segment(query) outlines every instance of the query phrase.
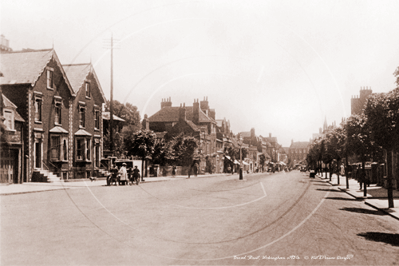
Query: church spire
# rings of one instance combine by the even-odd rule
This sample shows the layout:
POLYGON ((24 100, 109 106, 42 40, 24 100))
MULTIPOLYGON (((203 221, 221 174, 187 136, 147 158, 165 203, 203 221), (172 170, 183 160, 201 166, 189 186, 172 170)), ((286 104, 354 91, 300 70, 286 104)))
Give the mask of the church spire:
POLYGON ((324 122, 323 127, 323 131, 327 131, 328 126, 327 125, 327 121, 326 116, 324 122))

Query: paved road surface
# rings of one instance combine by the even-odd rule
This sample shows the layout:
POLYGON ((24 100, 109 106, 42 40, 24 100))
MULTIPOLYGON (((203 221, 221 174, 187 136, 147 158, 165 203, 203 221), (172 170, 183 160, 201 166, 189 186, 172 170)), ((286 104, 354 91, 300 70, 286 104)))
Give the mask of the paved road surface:
POLYGON ((247 175, 245 181, 239 181, 236 175, 181 180, 170 182, 145 183, 138 186, 96 187, 6 196, 1 196, 1 265, 83 265, 130 265, 167 264, 254 265, 392 265, 399 264, 399 222, 393 218, 373 209, 318 179, 311 179, 299 172, 247 175))

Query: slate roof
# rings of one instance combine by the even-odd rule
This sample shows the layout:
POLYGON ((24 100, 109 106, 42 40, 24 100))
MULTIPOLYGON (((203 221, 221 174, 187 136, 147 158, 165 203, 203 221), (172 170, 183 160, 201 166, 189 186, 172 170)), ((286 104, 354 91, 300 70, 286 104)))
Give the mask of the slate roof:
POLYGON ((185 122, 195 131, 200 131, 200 130, 192 121, 186 120, 185 122))
POLYGON ((40 76, 41 76, 45 68, 52 58, 57 62, 60 68, 69 89, 72 95, 74 95, 72 88, 66 76, 62 66, 54 50, 52 49, 46 49, 44 50, 37 50, 19 51, 6 53, 2 53, 1 56, 0 71, 2 72, 3 76, 0 81, 0 84, 4 85, 5 84, 9 85, 16 84, 32 84, 33 87, 40 76))
POLYGON ((67 134, 68 132, 68 131, 59 126, 56 126, 54 127, 48 132, 53 133, 62 133, 67 134))
POLYGON ((86 78, 92 72, 96 80, 98 87, 103 98, 104 102, 106 102, 106 99, 98 79, 96 75, 93 67, 91 63, 86 63, 82 64, 69 64, 63 65, 65 71, 73 90, 76 95, 83 86, 86 78))
MULTIPOLYGON (((164 107, 149 118, 149 122, 178 122, 179 120, 179 111, 180 107, 164 107)), ((216 121, 209 117, 201 110, 199 110, 199 122, 202 123, 208 123, 206 122, 216 123, 216 121)), ((193 107, 191 106, 186 106, 186 120, 188 120, 192 121, 193 119, 193 107)))
POLYGON ((295 149, 299 148, 304 149, 302 148, 307 148, 309 144, 309 142, 293 142, 290 147, 290 149, 295 149))
MULTIPOLYGON (((110 112, 102 112, 102 119, 105 120, 110 120, 110 112)), ((125 120, 113 114, 113 120, 125 122, 125 120)))
POLYGON ((90 136, 92 135, 88 132, 82 129, 78 130, 75 134, 75 136, 90 136))

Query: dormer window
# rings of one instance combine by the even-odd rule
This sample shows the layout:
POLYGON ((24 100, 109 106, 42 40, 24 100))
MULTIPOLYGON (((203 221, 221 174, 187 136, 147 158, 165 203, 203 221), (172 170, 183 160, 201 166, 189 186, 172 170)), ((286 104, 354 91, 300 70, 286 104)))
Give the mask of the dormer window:
POLYGON ((90 87, 90 83, 89 82, 85 82, 85 88, 86 98, 90 98, 91 96, 90 87))
POLYGON ((53 69, 47 69, 47 87, 48 89, 52 89, 54 88, 53 75, 53 69))

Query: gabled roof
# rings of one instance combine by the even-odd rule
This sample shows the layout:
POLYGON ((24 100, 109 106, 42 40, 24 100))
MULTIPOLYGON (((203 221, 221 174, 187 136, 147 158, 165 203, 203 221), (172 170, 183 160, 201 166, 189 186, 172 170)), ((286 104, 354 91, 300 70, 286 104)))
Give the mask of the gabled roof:
POLYGON ((1 62, 0 67, 3 74, 0 84, 4 85, 23 84, 30 84, 33 86, 35 85, 39 77, 41 76, 47 65, 53 58, 57 63, 62 73, 68 88, 72 96, 76 96, 75 95, 63 68, 54 50, 55 49, 47 49, 43 50, 32 50, 3 53, 1 55, 1 62))
POLYGON ((85 80, 90 73, 93 73, 95 79, 104 102, 106 102, 106 99, 104 94, 97 76, 91 63, 86 63, 82 64, 69 64, 63 65, 65 71, 75 94, 77 94, 79 90, 83 87, 85 80))
MULTIPOLYGON (((148 118, 149 122, 178 122, 179 120, 179 111, 180 107, 163 107, 163 108, 150 117, 148 118)), ((210 118, 201 110, 199 110, 199 122, 202 123, 208 123, 206 122, 216 123, 216 121, 210 118)), ((193 107, 191 106, 186 106, 186 119, 192 121, 193 119, 193 107)))
POLYGON ((186 120, 184 121, 195 131, 200 131, 200 130, 192 121, 186 120))
MULTIPOLYGON (((26 121, 20 116, 20 115, 16 109, 17 109, 17 106, 13 103, 3 94, 2 95, 1 100, 2 98, 2 103, 0 105, 4 107, 2 108, 10 108, 14 110, 14 117, 15 121, 24 122, 26 121)), ((4 115, 2 114, 0 114, 0 115, 4 115)))

